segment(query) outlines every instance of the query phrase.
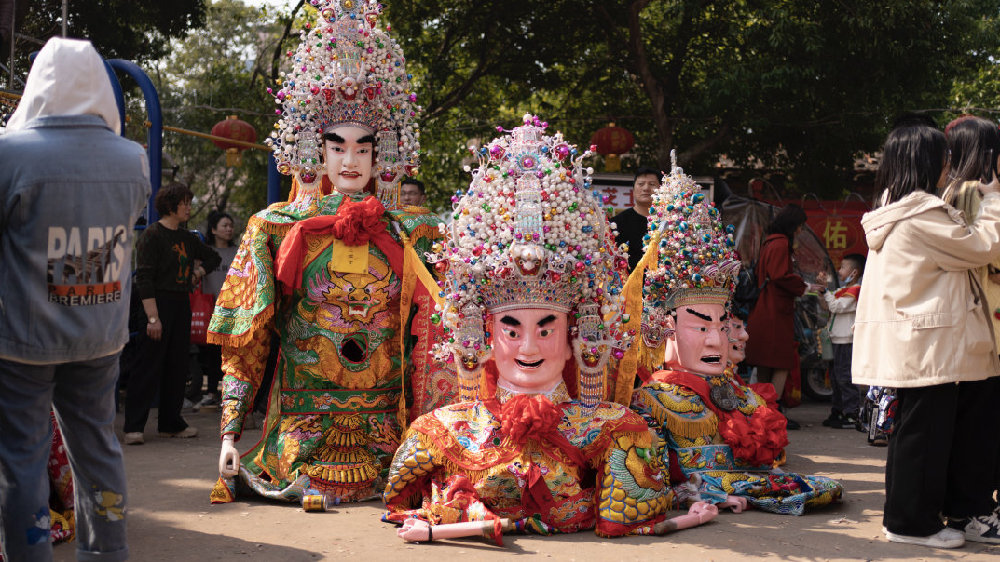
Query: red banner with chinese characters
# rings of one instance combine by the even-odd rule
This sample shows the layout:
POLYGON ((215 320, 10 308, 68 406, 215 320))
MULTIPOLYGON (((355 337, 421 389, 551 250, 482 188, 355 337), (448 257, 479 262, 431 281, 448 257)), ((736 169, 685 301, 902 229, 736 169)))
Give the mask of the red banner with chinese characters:
POLYGON ((867 205, 860 201, 807 201, 803 202, 799 201, 788 201, 802 205, 807 214, 807 223, 823 243, 834 265, 838 267, 844 255, 855 253, 867 256, 868 250, 863 229, 861 225, 861 218, 869 209, 867 205))

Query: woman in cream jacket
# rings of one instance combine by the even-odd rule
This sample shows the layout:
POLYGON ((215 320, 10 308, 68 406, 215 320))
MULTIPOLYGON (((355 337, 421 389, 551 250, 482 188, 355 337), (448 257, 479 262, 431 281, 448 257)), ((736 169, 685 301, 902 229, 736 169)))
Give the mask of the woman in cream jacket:
POLYGON ((1000 421, 992 411, 1000 394, 1000 369, 986 302, 976 270, 1000 256, 1000 195, 996 181, 981 187, 983 197, 978 217, 967 226, 962 214, 935 196, 936 189, 944 186, 949 169, 946 139, 938 129, 920 123, 895 127, 886 140, 876 185, 883 190, 880 208, 865 215, 862 222, 870 250, 856 316, 852 371, 855 384, 898 387, 897 421, 886 464, 885 534, 889 540, 946 548, 962 547, 966 539, 990 541, 998 536, 995 514, 992 527, 978 534, 965 527, 970 519, 989 521, 992 508, 993 472, 1000 439, 1000 421), (941 515, 956 523, 964 522, 960 530, 945 527, 941 515))

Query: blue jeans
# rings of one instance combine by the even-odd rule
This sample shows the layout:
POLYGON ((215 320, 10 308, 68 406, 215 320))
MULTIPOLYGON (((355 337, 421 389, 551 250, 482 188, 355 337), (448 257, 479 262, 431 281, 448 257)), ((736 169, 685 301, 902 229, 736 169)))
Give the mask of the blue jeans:
POLYGON ((52 434, 49 412, 53 406, 62 431, 74 480, 77 560, 125 561, 128 557, 125 515, 126 481, 121 447, 114 433, 115 406, 114 396, 119 353, 97 359, 53 365, 30 365, 0 359, 0 546, 7 562, 52 560, 52 549, 49 539, 49 487, 46 467, 49 456, 52 434))

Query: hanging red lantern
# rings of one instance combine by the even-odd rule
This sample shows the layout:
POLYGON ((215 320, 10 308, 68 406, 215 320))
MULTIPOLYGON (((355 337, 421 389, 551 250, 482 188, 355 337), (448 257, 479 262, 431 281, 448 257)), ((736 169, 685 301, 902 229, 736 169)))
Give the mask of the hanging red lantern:
MULTIPOLYGON (((214 125, 211 131, 211 135, 242 142, 253 143, 257 141, 257 134, 253 126, 246 122, 238 119, 236 115, 230 115, 224 120, 214 125)), ((226 151, 226 166, 239 166, 241 162, 241 152, 248 147, 232 143, 223 140, 213 139, 213 143, 218 147, 226 151)))
POLYGON ((621 168, 620 155, 625 153, 633 147, 635 143, 634 137, 631 132, 624 128, 616 126, 613 122, 597 131, 591 136, 590 144, 596 146, 596 152, 605 157, 605 169, 610 172, 618 172, 621 168))

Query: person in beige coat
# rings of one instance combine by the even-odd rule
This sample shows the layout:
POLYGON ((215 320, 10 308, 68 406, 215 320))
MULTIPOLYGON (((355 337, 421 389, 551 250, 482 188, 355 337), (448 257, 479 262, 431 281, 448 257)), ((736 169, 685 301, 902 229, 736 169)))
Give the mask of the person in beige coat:
POLYGON ((983 196, 978 217, 967 225, 962 213, 946 204, 934 193, 945 184, 949 167, 945 135, 935 128, 918 123, 895 127, 886 140, 875 186, 882 190, 881 207, 865 215, 862 222, 870 250, 857 310, 852 371, 854 384, 898 387, 897 419, 886 462, 886 498, 883 522, 888 540, 946 548, 962 547, 966 539, 987 542, 1000 542, 992 497, 994 470, 1000 437, 1000 421, 992 411, 1000 394, 1000 367, 985 297, 975 270, 1000 257, 1000 194, 996 180, 980 187, 983 196), (942 516, 956 523, 980 522, 984 528, 958 530, 944 525, 942 516))
MULTIPOLYGON (((951 152, 952 168, 949 175, 950 181, 941 194, 941 198, 948 204, 963 212, 967 224, 978 216, 982 196, 979 191, 979 183, 989 183, 991 174, 995 173, 997 158, 1000 154, 1000 130, 996 123, 970 115, 964 115, 950 122, 945 130, 951 152)), ((1000 300, 1000 259, 979 269, 978 274, 991 312, 990 317, 994 332, 994 341, 1000 350, 1000 300)))

